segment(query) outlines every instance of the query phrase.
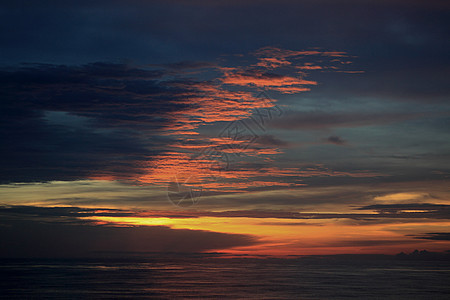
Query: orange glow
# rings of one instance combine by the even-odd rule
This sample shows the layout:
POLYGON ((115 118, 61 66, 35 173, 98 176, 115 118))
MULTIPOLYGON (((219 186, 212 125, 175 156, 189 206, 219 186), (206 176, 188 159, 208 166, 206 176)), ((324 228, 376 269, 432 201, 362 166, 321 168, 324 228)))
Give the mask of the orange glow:
POLYGON ((253 76, 242 74, 228 74, 223 80, 224 83, 229 84, 245 86, 246 85, 252 85, 260 87, 283 87, 287 89, 289 86, 302 85, 316 85, 317 82, 286 76, 275 77, 271 77, 256 73, 251 75, 253 76))
POLYGON ((234 218, 222 217, 174 218, 159 217, 157 218, 149 217, 101 217, 88 217, 82 218, 99 222, 119 225, 138 226, 167 226, 173 229, 181 229, 202 230, 226 233, 243 234, 255 236, 261 241, 258 245, 221 250, 225 253, 234 254, 267 255, 306 255, 317 254, 321 255, 345 253, 390 253, 394 254, 406 249, 425 248, 438 251, 446 250, 447 242, 418 240, 403 234, 410 231, 411 227, 420 226, 421 231, 445 227, 450 225, 450 222, 412 223, 389 225, 384 224, 360 225, 356 232, 353 225, 346 225, 338 224, 334 219, 322 220, 304 219, 300 220, 269 218, 256 218, 238 217, 234 218))

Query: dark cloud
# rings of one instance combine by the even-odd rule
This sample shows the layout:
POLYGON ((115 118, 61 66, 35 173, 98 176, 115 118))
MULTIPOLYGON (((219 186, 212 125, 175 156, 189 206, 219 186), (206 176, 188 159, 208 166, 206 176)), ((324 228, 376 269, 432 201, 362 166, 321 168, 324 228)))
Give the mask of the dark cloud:
MULTIPOLYGON (((450 219, 450 216, 448 208, 450 206, 444 206, 439 209, 435 207, 432 209, 427 210, 422 208, 420 212, 411 212, 412 209, 406 209, 391 211, 382 211, 374 213, 310 213, 296 212, 284 210, 249 210, 227 211, 197 211, 188 213, 184 212, 180 213, 180 217, 186 217, 187 215, 191 217, 213 217, 236 218, 246 217, 251 218, 261 218, 290 219, 294 220, 307 219, 314 219, 318 220, 325 219, 347 219, 367 221, 367 222, 381 220, 385 220, 394 219, 450 219)), ((150 212, 151 217, 164 217, 168 214, 172 217, 177 217, 178 214, 174 212, 154 211, 150 212)), ((363 208, 360 208, 361 210, 372 209, 370 205, 363 208)), ((143 212, 142 216, 149 216, 149 215, 143 212)))
POLYGON ((21 258, 38 257, 84 257, 101 256, 107 253, 119 253, 123 255, 138 253, 156 252, 161 253, 183 253, 202 252, 229 248, 233 247, 254 245, 259 243, 257 238, 249 235, 218 233, 208 231, 181 229, 174 230, 164 226, 147 226, 117 227, 109 225, 99 225, 93 222, 72 218, 72 216, 110 215, 110 213, 120 216, 124 214, 117 210, 104 210, 94 214, 94 210, 75 208, 10 207, 1 209, 2 220, 0 224, 0 238, 2 242, 0 246, 0 257, 17 257, 21 258))
POLYGON ((329 143, 337 145, 342 145, 346 144, 346 141, 341 138, 342 137, 336 136, 331 136, 329 137, 325 140, 329 143))
POLYGON ((285 147, 289 145, 289 143, 276 137, 272 135, 265 134, 258 137, 258 138, 256 141, 257 144, 265 146, 280 147, 285 147))
POLYGON ((445 233, 439 232, 437 233, 427 233, 423 235, 419 235, 417 236, 411 235, 417 239, 435 240, 440 241, 450 241, 450 233, 445 233))
POLYGON ((0 206, 0 214, 5 218, 23 218, 45 220, 52 222, 67 220, 72 221, 81 222, 77 217, 104 216, 112 216, 121 217, 134 215, 133 212, 117 209, 110 209, 106 208, 98 209, 82 208, 69 206, 71 207, 48 207, 26 206, 20 206, 15 205, 11 206, 0 206))
POLYGON ((415 219, 428 218, 428 219, 432 218, 449 219, 450 215, 447 207, 442 211, 408 212, 389 213, 391 212, 369 213, 307 213, 283 211, 236 211, 214 212, 200 212, 196 215, 203 216, 228 217, 241 217, 264 218, 296 219, 344 219, 367 220, 371 219, 410 218, 415 219))
MULTIPOLYGON (((188 91, 180 87, 178 81, 177 86, 171 85, 171 79, 162 80, 166 73, 159 70, 150 70, 137 68, 123 64, 94 63, 80 66, 73 66, 42 64, 27 64, 20 67, 0 68, 0 83, 2 100, 0 104, 1 118, 0 138, 3 142, 0 151, 0 164, 3 170, 0 181, 5 182, 19 182, 81 179, 96 175, 114 176, 127 179, 143 172, 145 167, 142 162, 151 160, 153 156, 163 151, 170 140, 168 136, 161 135, 161 131, 175 121, 167 115, 196 106, 177 101, 188 91)), ((195 93, 195 89, 191 87, 188 92, 195 93)))
POLYGON ((389 213, 395 213, 403 211, 413 210, 422 211, 450 211, 450 205, 441 204, 423 203, 409 203, 405 204, 377 204, 365 206, 357 209, 362 210, 375 210, 380 212, 389 213))
POLYGON ((176 103, 177 97, 186 90, 171 86, 166 82, 161 83, 162 72, 134 68, 122 64, 94 63, 80 66, 29 64, 16 68, 3 68, 0 73, 0 82, 5 99, 4 105, 14 108, 20 108, 28 110, 51 111, 61 111, 96 119, 103 125, 120 126, 118 125, 137 126, 142 123, 151 128, 160 128, 164 123, 164 113, 180 110, 188 105, 176 103))
POLYGON ((257 244, 257 239, 251 236, 182 229, 176 230, 161 226, 113 227, 93 225, 70 225, 55 223, 43 223, 26 220, 2 222, 0 254, 1 257, 18 257, 22 258, 33 257, 84 257, 99 256, 98 252, 114 252, 127 253, 158 252, 163 253, 176 252, 180 253, 191 252, 199 252, 230 248, 240 246, 247 246, 257 244))

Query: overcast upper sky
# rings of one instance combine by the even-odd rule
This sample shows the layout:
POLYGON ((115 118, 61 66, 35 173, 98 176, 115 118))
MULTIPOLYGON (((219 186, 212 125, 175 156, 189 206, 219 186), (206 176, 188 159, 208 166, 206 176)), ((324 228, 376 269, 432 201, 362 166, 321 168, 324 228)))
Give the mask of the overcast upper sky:
POLYGON ((395 253, 419 248, 434 251, 449 251, 450 109, 450 4, 446 1, 395 0, 391 1, 324 0, 198 1, 45 1, 0 1, 0 233, 0 256, 40 257, 101 255, 105 253, 180 252, 218 252, 234 254, 287 255, 353 253, 395 253))

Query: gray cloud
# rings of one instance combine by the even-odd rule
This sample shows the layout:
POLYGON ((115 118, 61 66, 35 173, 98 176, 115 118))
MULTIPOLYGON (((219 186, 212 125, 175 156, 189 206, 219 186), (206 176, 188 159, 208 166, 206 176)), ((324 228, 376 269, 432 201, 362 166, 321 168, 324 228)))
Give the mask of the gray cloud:
POLYGON ((329 143, 337 145, 342 145, 346 144, 346 141, 341 138, 342 137, 336 136, 331 136, 329 137, 325 140, 329 143))
POLYGON ((425 117, 430 116, 430 114, 420 113, 412 113, 408 112, 400 113, 377 113, 355 112, 334 113, 326 112, 313 111, 311 112, 291 112, 282 118, 274 120, 271 124, 274 128, 289 129, 318 129, 341 128, 346 128, 389 124, 408 120, 424 118, 425 117))

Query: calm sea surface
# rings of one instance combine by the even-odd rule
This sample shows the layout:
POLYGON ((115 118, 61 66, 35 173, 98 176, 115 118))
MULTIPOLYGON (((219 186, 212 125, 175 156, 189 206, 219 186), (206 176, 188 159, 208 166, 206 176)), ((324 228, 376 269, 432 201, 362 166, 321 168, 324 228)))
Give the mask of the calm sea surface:
POLYGON ((404 261, 392 259, 343 259, 321 258, 285 259, 264 259, 184 258, 175 259, 135 260, 0 260, 0 270, 1 278, 0 287, 2 299, 107 299, 115 298, 126 299, 181 299, 185 298, 232 299, 450 299, 450 261, 404 261))

